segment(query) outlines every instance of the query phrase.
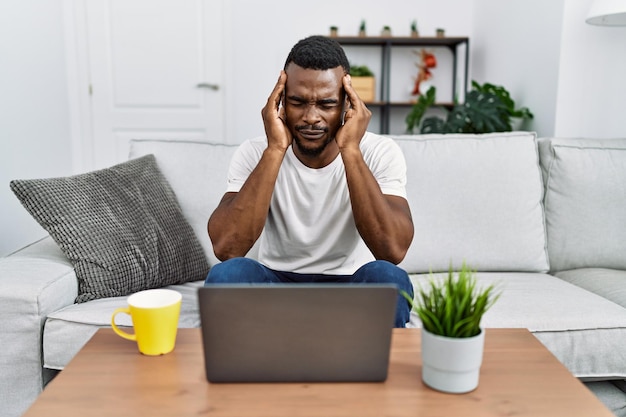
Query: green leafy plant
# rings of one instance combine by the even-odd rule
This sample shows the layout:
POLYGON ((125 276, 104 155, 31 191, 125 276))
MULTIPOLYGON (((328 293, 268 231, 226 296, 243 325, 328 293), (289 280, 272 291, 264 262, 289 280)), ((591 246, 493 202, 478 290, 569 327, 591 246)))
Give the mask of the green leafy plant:
POLYGON ((365 20, 361 20, 360 24, 359 29, 360 32, 365 33, 366 31, 366 22, 365 20))
POLYGON ((455 102, 453 107, 444 118, 434 116, 422 119, 427 109, 435 104, 436 88, 432 87, 425 95, 421 96, 412 108, 405 120, 407 127, 407 132, 412 133, 419 125, 421 134, 436 133, 483 133, 512 131, 511 117, 519 117, 525 119, 532 119, 533 115, 526 107, 517 109, 509 93, 504 87, 486 83, 481 85, 472 80, 472 90, 467 93, 464 103, 455 102))
POLYGON ((419 96, 418 100, 415 105, 413 105, 410 112, 407 116, 405 120, 407 125, 407 132, 413 133, 414 129, 418 126, 428 108, 432 106, 435 103, 436 89, 435 87, 431 87, 426 93, 419 96))
POLYGON ((446 278, 441 281, 435 280, 431 274, 428 290, 420 288, 415 301, 404 290, 400 293, 407 299, 413 309, 418 315, 424 328, 435 335, 457 338, 463 338, 475 336, 481 332, 480 323, 484 314, 499 298, 500 294, 495 292, 495 286, 491 285, 484 288, 478 288, 475 272, 464 263, 455 280, 451 265, 446 278))
POLYGON ((355 77, 360 76, 364 77, 369 76, 374 76, 373 72, 370 70, 368 66, 364 65, 351 65, 350 70, 350 75, 355 77))
POLYGON ((527 107, 517 108, 515 102, 511 97, 509 92, 503 86, 499 86, 489 83, 480 84, 475 81, 472 81, 472 89, 482 93, 491 93, 498 97, 505 106, 511 118, 512 117, 516 117, 524 119, 533 119, 534 116, 527 107))

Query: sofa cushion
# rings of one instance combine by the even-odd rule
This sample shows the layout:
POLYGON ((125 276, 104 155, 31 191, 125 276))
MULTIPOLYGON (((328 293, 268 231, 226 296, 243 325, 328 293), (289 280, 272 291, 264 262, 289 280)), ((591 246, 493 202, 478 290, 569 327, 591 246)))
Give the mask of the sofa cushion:
MULTIPOLYGON (((127 307, 127 297, 113 297, 95 300, 86 303, 74 304, 58 310, 48 315, 43 333, 43 363, 46 368, 61 370, 79 351, 100 327, 110 327, 112 313, 116 308, 127 307)), ((198 287, 202 287, 204 280, 165 287, 182 293, 181 309, 178 328, 191 328, 200 326, 197 296, 198 287)), ((121 326, 131 327, 133 323, 129 315, 119 313, 116 317, 116 325, 121 326)))
POLYGON ((182 215, 174 193, 158 168, 154 156, 148 155, 110 168, 70 177, 11 181, 11 188, 27 210, 50 234, 74 266, 78 282, 78 295, 75 302, 83 302, 100 298, 121 296, 145 289, 203 279, 208 271, 207 260, 191 228, 182 215))
POLYGON ((590 267, 626 269, 626 139, 575 139, 547 138, 541 140, 539 145, 542 167, 546 183, 545 202, 545 210, 551 271, 559 271, 590 267))
POLYGON ((543 190, 535 134, 526 132, 514 132, 480 135, 441 135, 393 136, 404 152, 407 163, 407 192, 415 229, 414 239, 404 260, 400 265, 410 273, 420 273, 432 271, 447 271, 451 262, 457 270, 464 261, 479 271, 547 271, 548 264, 542 202, 543 190))
MULTIPOLYGON (((587 380, 615 379, 626 377, 626 352, 622 346, 626 346, 626 309, 595 294, 550 275, 538 273, 479 273, 477 275, 479 287, 495 284, 502 295, 482 319, 481 326, 485 328, 527 328, 577 377, 587 380)), ((415 287, 424 286, 430 279, 429 275, 410 275, 411 279, 415 287)), ((420 323, 415 313, 411 313, 410 327, 419 327, 420 323)))
MULTIPOLYGON (((208 258, 210 266, 220 261, 215 257, 207 231, 207 223, 210 215, 217 206, 226 190, 228 167, 232 156, 238 145, 215 144, 206 142, 149 139, 143 140, 137 139, 130 142, 130 157, 134 158, 145 154, 154 154, 161 170, 175 191, 184 216, 192 227, 208 258)), ((255 246, 247 256, 255 258, 259 247, 255 246)))
POLYGON ((42 326, 47 315, 74 301, 76 294, 77 282, 72 266, 51 238, 45 238, 9 256, 0 258, 0 345, 2 349, 0 356, 0 416, 21 416, 42 390, 42 382, 48 382, 48 373, 42 370, 42 326))
POLYGON ((601 268, 584 268, 574 270, 562 271, 554 274, 559 278, 590 291, 626 308, 626 271, 601 268))

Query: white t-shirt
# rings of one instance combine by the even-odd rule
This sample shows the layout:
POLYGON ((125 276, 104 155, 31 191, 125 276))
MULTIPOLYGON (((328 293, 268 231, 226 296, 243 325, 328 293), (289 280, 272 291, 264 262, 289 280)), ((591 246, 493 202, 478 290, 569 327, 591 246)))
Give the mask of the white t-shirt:
MULTIPOLYGON (((340 154, 331 164, 320 169, 312 169, 301 163, 293 152, 293 148, 289 148, 281 165, 276 182, 265 227, 260 238, 259 261, 271 269, 299 273, 343 275, 353 274, 357 269, 374 258, 360 236, 354 222, 343 162, 340 154)), ((364 159, 384 194, 406 197, 406 164, 401 149, 391 138, 367 132, 359 143, 364 159)), ((260 159, 267 146, 267 138, 261 137, 243 142, 234 155, 229 168, 227 192, 238 192, 260 159)))

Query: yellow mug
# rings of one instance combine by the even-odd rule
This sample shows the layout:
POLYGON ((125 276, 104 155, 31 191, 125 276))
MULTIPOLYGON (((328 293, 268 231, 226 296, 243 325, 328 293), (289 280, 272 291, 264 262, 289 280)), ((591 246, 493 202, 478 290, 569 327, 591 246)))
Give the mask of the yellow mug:
POLYGON ((152 356, 161 355, 171 352, 174 348, 176 339, 182 296, 179 292, 167 289, 150 289, 130 295, 127 300, 129 307, 119 308, 114 311, 111 320, 112 329, 120 336, 126 339, 137 342, 139 351, 143 354, 152 356), (115 322, 115 316, 120 313, 130 314, 135 333, 131 334, 119 329, 115 322))

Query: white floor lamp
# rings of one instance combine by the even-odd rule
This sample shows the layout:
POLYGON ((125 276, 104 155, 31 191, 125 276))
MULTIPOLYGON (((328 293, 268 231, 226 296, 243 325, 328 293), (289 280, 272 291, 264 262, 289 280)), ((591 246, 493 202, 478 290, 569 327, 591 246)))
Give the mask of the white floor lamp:
POLYGON ((586 19, 587 23, 592 25, 607 26, 626 26, 626 0, 595 0, 592 4, 586 19))

